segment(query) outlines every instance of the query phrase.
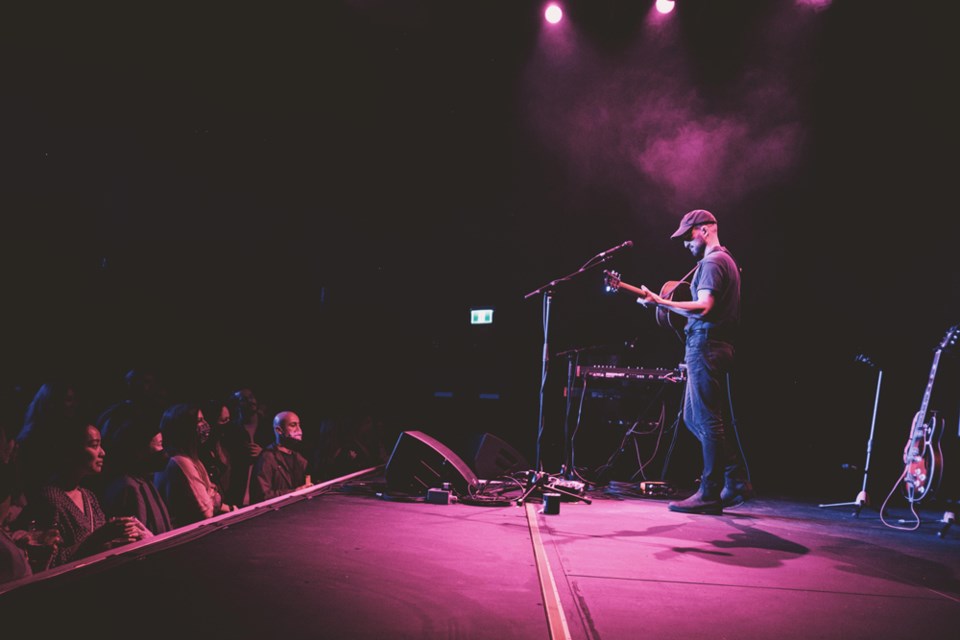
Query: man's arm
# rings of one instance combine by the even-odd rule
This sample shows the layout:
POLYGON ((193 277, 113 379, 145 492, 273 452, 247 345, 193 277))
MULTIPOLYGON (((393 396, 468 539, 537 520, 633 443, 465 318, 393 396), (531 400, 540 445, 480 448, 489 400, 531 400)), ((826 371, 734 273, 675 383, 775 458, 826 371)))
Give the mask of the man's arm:
POLYGON ((686 318, 695 318, 705 316, 712 308, 715 300, 711 290, 703 289, 698 290, 697 300, 689 301, 676 301, 666 299, 650 290, 645 286, 641 286, 641 292, 638 296, 637 302, 645 306, 654 305, 663 307, 686 318))

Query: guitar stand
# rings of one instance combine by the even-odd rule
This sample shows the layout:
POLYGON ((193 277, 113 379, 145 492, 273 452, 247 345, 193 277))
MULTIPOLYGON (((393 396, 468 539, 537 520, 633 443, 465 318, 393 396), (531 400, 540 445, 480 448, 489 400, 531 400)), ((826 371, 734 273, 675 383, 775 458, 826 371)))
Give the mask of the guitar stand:
POLYGON ((542 498, 543 491, 558 493, 574 499, 582 501, 589 505, 593 503, 590 499, 561 487, 552 486, 548 488, 545 484, 548 474, 538 471, 530 471, 529 485, 520 497, 515 500, 517 506, 522 506, 528 498, 535 490, 539 490, 542 498))
MULTIPOLYGON (((867 441, 866 460, 863 471, 863 478, 862 487, 855 500, 851 502, 824 504, 819 505, 820 508, 826 508, 844 506, 855 506, 852 516, 859 517, 862 508, 869 503, 869 497, 867 493, 867 482, 875 428, 883 371, 879 368, 878 373, 874 405, 869 436, 867 441)), ((875 366, 866 356, 860 355, 856 360, 867 363, 870 366, 875 366)))
POLYGON ((946 537, 947 532, 955 521, 955 514, 950 511, 946 511, 941 522, 943 525, 937 532, 938 537, 942 538, 946 537))

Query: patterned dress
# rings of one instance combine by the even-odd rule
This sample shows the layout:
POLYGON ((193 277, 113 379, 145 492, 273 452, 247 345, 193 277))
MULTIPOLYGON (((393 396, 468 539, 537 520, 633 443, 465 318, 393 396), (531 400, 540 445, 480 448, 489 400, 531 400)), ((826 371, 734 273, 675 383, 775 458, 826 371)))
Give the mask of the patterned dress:
POLYGON ((38 525, 41 529, 56 528, 64 541, 51 558, 50 567, 61 565, 97 551, 99 549, 81 550, 81 545, 91 533, 106 524, 106 517, 95 494, 87 488, 80 487, 84 508, 83 513, 62 488, 48 485, 40 488, 37 495, 35 505, 28 505, 34 514, 38 525))

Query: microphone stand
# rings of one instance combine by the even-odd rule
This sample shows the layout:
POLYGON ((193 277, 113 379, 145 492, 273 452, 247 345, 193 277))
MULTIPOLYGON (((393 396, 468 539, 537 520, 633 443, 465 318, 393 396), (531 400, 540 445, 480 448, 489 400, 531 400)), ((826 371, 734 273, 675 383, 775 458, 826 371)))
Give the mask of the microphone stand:
MULTIPOLYGON (((882 369, 878 369, 874 406, 869 436, 867 441, 866 460, 863 471, 863 481, 861 490, 854 501, 850 502, 823 504, 817 505, 821 508, 825 508, 843 506, 855 506, 854 517, 859 517, 862 508, 869 503, 867 491, 867 482, 876 421, 879 398, 883 373, 882 369)), ((862 355, 856 357, 857 362, 862 362, 871 367, 876 366, 866 356, 862 355)))
POLYGON ((545 388, 548 374, 549 356, 549 328, 550 308, 554 292, 558 285, 571 280, 590 269, 604 263, 610 259, 614 253, 624 248, 631 247, 633 243, 629 241, 599 254, 589 260, 577 270, 567 275, 549 282, 525 295, 524 299, 543 294, 543 341, 541 365, 541 377, 539 395, 539 404, 534 473, 539 475, 542 471, 541 448, 545 422, 544 411, 545 388))

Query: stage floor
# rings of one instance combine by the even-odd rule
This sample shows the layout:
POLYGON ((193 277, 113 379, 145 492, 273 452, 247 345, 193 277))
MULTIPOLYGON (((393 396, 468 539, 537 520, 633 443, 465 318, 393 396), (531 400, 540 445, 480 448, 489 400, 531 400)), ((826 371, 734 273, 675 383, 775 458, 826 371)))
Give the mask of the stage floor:
MULTIPOLYGON (((854 518, 851 507, 830 508, 783 498, 762 498, 715 517, 668 512, 665 499, 602 491, 587 494, 592 503, 564 501, 557 515, 544 515, 538 497, 521 506, 481 506, 382 499, 382 478, 375 473, 302 493, 133 548, 126 548, 82 566, 0 588, 0 611, 9 637, 44 637, 82 629, 102 638, 204 637, 533 639, 538 638, 865 638, 953 636, 960 616, 960 526, 943 531, 942 512, 919 512, 923 522, 913 532, 890 528, 871 507, 854 518)), ((910 515, 904 507, 885 513, 887 522, 910 515)))

